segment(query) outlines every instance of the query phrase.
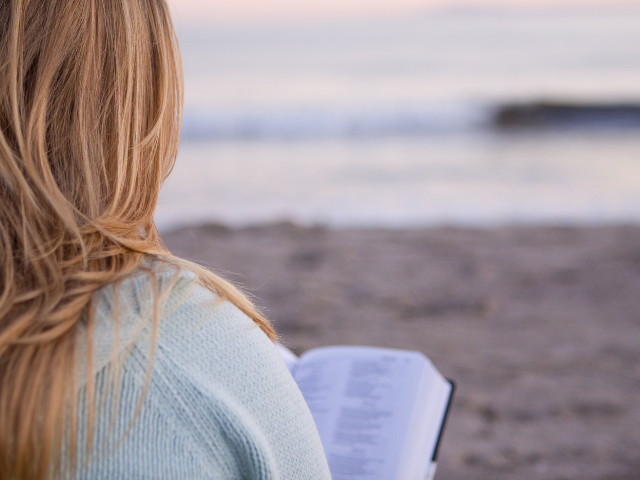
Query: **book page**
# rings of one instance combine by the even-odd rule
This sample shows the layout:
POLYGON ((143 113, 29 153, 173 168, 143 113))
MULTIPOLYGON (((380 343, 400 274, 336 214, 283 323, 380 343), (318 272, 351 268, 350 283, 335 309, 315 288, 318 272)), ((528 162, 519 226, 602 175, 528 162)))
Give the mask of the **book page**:
POLYGON ((423 480, 427 478, 422 472, 430 471, 429 475, 435 473, 435 464, 432 459, 451 393, 451 385, 433 366, 429 360, 424 371, 418 394, 410 430, 408 434, 405 448, 403 452, 399 477, 408 480, 423 480))
POLYGON ((397 478, 405 444, 427 359, 421 353, 369 347, 325 347, 305 353, 299 360, 295 373, 295 377, 315 420, 330 468, 333 480, 387 480, 397 478))

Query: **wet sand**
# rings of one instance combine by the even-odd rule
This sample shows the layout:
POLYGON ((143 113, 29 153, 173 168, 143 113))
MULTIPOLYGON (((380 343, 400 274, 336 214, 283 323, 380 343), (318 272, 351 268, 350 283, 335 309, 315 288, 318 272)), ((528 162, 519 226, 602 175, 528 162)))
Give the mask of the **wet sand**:
POLYGON ((490 229, 360 230, 336 231, 285 224, 234 230, 214 225, 179 230, 163 235, 173 253, 203 263, 252 294, 283 337, 283 342, 299 353, 313 347, 332 344, 364 344, 424 351, 442 373, 458 382, 458 390, 440 455, 439 480, 551 479, 556 480, 628 480, 640 478, 640 227, 624 226, 581 228, 549 227, 510 227, 490 229))

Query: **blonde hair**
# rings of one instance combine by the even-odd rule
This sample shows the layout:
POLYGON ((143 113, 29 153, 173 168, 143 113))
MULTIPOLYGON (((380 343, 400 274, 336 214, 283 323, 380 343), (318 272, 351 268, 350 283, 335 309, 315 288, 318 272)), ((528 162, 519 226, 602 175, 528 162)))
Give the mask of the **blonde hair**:
MULTIPOLYGON (((77 414, 76 395, 77 343, 80 330, 93 322, 92 302, 95 292, 106 285, 117 283, 139 268, 149 255, 197 272, 202 284, 234 303, 260 326, 272 340, 276 335, 268 322, 236 288, 206 270, 169 255, 152 219, 160 188, 172 168, 177 152, 182 105, 182 82, 179 52, 167 6, 163 0, 5 0, 0 3, 0 276, 0 478, 41 479, 60 474, 63 463, 75 463, 77 414)), ((87 389, 91 394, 91 377, 87 389)))

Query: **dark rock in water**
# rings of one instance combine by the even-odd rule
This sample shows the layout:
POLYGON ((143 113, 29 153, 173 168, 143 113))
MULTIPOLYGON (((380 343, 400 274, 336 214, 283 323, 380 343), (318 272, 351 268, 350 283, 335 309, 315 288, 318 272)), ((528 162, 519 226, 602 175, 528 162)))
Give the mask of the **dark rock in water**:
POLYGON ((538 102, 527 104, 510 104, 499 108, 494 118, 495 125, 506 128, 542 128, 546 127, 591 128, 640 128, 640 104, 589 104, 554 102, 538 102))

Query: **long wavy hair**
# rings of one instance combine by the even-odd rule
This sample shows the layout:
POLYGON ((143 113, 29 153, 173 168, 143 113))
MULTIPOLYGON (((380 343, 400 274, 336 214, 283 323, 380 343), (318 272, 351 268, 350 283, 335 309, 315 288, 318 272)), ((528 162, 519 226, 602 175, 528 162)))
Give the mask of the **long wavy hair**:
MULTIPOLYGON (((171 171, 177 154, 182 108, 182 72, 178 46, 165 0, 0 0, 0 477, 8 479, 44 479, 61 475, 61 465, 75 465, 78 417, 76 372, 79 360, 78 337, 93 321, 92 298, 104 285, 117 284, 140 267, 149 256, 196 271, 202 284, 233 303, 256 322, 272 340, 276 336, 270 324, 237 289, 205 269, 171 256, 164 246, 153 219, 160 187, 171 171)), ((92 373, 88 370, 87 391, 92 395, 92 373)))

